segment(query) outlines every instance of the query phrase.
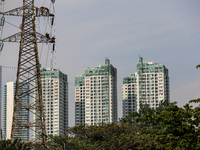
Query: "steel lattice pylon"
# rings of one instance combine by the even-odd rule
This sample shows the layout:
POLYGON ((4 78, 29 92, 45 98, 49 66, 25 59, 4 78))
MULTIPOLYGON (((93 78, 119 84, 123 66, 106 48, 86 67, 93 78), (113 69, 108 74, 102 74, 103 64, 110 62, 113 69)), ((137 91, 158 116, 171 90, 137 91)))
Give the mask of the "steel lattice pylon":
POLYGON ((17 75, 16 86, 15 94, 14 99, 15 100, 13 118, 11 136, 11 142, 16 138, 21 138, 23 141, 23 132, 28 131, 26 130, 32 129, 35 133, 34 132, 35 137, 34 142, 40 142, 45 149, 46 145, 46 134, 44 112, 43 108, 42 93, 40 74, 40 66, 38 56, 38 48, 37 43, 54 43, 55 39, 48 36, 43 35, 36 32, 35 23, 35 17, 43 16, 48 17, 54 17, 54 15, 49 13, 48 9, 43 7, 39 8, 34 6, 34 0, 23 0, 23 6, 4 13, 4 15, 17 16, 22 16, 21 32, 13 35, 3 40, 5 42, 20 42, 20 46, 19 55, 17 75), (27 113, 28 110, 29 115, 35 116, 31 121, 26 119, 22 116, 27 113), (25 103, 23 99, 27 96, 29 100, 32 99, 32 100, 25 103), (27 85, 28 83, 28 89, 27 85))

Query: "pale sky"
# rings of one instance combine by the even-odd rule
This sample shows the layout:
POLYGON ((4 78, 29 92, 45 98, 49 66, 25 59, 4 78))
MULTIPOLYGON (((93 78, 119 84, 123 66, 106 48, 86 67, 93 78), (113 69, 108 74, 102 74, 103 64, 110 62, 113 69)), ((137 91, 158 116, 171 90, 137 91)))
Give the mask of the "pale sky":
MULTIPOLYGON (((111 64, 118 69, 118 118, 122 117, 122 97, 121 93, 122 87, 122 80, 123 76, 129 76, 136 72, 136 65, 139 55, 143 57, 144 61, 150 62, 152 61, 160 64, 164 64, 169 70, 170 82, 170 102, 177 101, 179 106, 182 106, 190 100, 200 97, 200 71, 194 67, 200 63, 200 0, 167 0, 163 1, 159 0, 72 0, 56 0, 56 16, 55 33, 56 41, 55 68, 59 69, 64 73, 68 75, 69 89, 69 125, 73 127, 75 118, 74 105, 74 85, 75 75, 83 75, 84 69, 88 67, 92 68, 104 63, 106 56, 110 59, 111 64)), ((0 65, 5 66, 17 66, 19 44, 14 43, 5 43, 4 48, 0 56, 0 65)), ((7 69, 3 68, 3 85, 8 81, 13 81, 16 77, 16 69, 7 69)), ((17 32, 21 31, 5 22, 3 33, 3 38, 7 37, 17 32)), ((22 0, 5 0, 5 11, 18 7, 22 4, 22 0)), ((6 21, 17 26, 21 25, 21 17, 6 17, 6 21)), ((49 49, 45 43, 43 53, 41 60, 42 66, 46 67, 47 55, 44 51, 49 49)), ((39 7, 42 5, 47 6, 48 0, 35 0, 35 5, 39 7)), ((45 25, 41 22, 38 22, 41 28, 45 25)), ((42 29, 41 32, 45 33, 42 29)))

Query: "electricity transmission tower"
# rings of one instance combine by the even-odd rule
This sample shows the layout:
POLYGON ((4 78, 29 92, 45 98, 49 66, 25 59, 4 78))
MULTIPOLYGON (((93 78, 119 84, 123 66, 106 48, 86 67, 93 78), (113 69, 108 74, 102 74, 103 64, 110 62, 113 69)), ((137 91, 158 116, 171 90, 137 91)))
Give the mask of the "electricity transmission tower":
MULTIPOLYGON (((2 40, 5 42, 18 42, 20 43, 17 73, 16 86, 14 98, 15 101, 11 134, 11 142, 16 138, 21 138, 23 141, 23 132, 28 130, 32 130, 35 138, 34 141, 42 144, 43 148, 47 147, 46 146, 46 134, 44 113, 42 97, 41 81, 40 76, 40 67, 38 55, 38 48, 37 43, 51 43, 55 44, 55 38, 48 34, 44 35, 40 34, 41 33, 36 32, 35 18, 42 16, 50 18, 51 22, 50 24, 53 25, 54 19, 54 14, 50 13, 49 9, 43 6, 39 8, 34 6, 34 0, 23 0, 23 6, 3 13, 4 15, 13 16, 22 16, 22 23, 20 26, 21 32, 15 34, 2 40), (30 116, 34 116, 33 120, 26 120, 24 116, 27 112, 28 111, 30 116), (23 98, 29 96, 29 102, 24 102, 23 98), (23 86, 28 84, 29 88, 25 88, 25 86, 23 86)), ((51 0, 52 5, 56 0, 51 0)))

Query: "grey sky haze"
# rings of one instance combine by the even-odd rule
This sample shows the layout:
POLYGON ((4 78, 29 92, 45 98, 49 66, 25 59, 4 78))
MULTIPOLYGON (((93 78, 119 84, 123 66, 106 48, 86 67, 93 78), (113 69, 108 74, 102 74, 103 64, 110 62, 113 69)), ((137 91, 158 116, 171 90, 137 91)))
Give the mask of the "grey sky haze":
MULTIPOLYGON (((200 0, 167 0, 165 1, 157 0, 70 0, 56 0, 56 52, 55 67, 68 75, 69 79, 69 109, 70 125, 74 126, 74 83, 75 75, 80 75, 84 73, 84 69, 88 67, 94 67, 104 63, 105 58, 108 57, 112 65, 118 69, 118 102, 119 118, 122 117, 122 102, 121 95, 122 77, 131 75, 136 72, 136 65, 139 55, 143 57, 144 61, 153 61, 164 65, 169 69, 170 81, 170 97, 172 102, 177 101, 179 106, 182 106, 191 99, 200 98, 200 71, 195 68, 196 64, 200 64, 200 0)), ((4 48, 0 56, 0 65, 5 66, 17 66, 17 60, 19 48, 19 44, 5 43, 4 48)), ((16 70, 8 69, 3 68, 4 85, 6 81, 15 80, 16 70)), ((22 5, 22 0, 5 0, 5 11, 15 8, 22 5)), ((20 31, 6 23, 4 28, 3 35, 4 38, 20 31)), ((9 17, 5 19, 9 22, 19 26, 21 18, 9 17)), ((35 0, 36 6, 46 5, 49 0, 45 0, 41 1, 35 0)), ((44 51, 41 60, 43 66, 45 67, 46 57, 44 51)))

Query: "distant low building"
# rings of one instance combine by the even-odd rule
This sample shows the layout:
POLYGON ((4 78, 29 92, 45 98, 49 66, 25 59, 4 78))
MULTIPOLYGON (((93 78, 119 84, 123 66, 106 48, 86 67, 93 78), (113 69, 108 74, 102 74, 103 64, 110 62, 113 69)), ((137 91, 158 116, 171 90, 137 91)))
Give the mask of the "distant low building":
POLYGON ((137 64, 137 73, 127 77, 123 77, 122 95, 123 111, 123 117, 125 117, 130 112, 136 112, 139 110, 140 104, 148 104, 150 107, 155 108, 159 106, 160 102, 166 100, 170 101, 169 83, 169 79, 168 70, 164 65, 152 62, 143 62, 143 58, 141 56, 137 64))

